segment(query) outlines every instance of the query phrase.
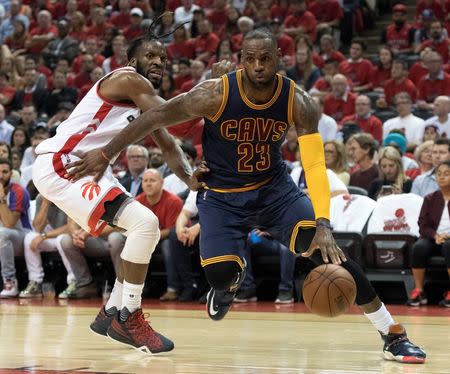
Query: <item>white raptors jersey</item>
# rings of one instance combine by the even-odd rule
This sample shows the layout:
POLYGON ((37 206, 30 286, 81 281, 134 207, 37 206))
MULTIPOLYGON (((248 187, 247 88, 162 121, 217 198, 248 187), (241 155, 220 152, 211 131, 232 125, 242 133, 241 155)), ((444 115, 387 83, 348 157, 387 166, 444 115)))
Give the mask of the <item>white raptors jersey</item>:
POLYGON ((42 142, 36 149, 36 154, 55 153, 63 155, 84 153, 90 150, 105 146, 116 135, 134 119, 140 115, 140 109, 133 104, 114 102, 102 97, 99 91, 99 85, 102 80, 111 75, 119 71, 135 71, 134 67, 123 67, 113 71, 94 84, 87 94, 76 107, 67 120, 61 123, 57 129, 56 135, 42 142))

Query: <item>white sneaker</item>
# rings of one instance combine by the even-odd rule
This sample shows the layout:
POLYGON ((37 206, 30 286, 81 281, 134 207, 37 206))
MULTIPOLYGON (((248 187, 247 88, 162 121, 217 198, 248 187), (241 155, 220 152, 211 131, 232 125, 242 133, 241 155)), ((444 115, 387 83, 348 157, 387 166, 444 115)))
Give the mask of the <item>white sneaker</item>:
POLYGON ((12 278, 10 279, 4 280, 3 285, 3 289, 0 293, 0 298, 6 298, 15 297, 19 294, 18 283, 16 278, 12 278))

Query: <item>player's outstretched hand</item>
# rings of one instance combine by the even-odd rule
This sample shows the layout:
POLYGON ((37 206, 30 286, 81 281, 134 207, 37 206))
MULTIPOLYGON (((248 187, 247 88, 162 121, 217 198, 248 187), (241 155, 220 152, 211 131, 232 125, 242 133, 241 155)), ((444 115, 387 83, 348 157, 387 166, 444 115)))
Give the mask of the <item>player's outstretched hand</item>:
POLYGON ((191 190, 196 191, 205 187, 205 183, 202 181, 203 177, 203 174, 207 173, 211 170, 207 167, 206 162, 202 161, 194 172, 190 179, 187 183, 188 186, 191 190))
POLYGON ((315 235, 307 251, 301 254, 304 257, 309 257, 318 249, 320 249, 322 257, 324 263, 329 263, 330 258, 332 263, 338 265, 346 261, 346 257, 342 250, 338 247, 332 235, 331 230, 327 227, 321 226, 317 226, 315 235))
POLYGON ((218 78, 223 75, 235 70, 236 66, 235 64, 227 60, 222 60, 219 62, 217 62, 212 65, 211 74, 211 78, 218 78))
POLYGON ((80 179, 88 175, 94 175, 94 182, 97 183, 100 179, 109 165, 109 161, 103 156, 101 149, 95 149, 90 151, 89 151, 83 155, 79 156, 81 159, 77 161, 70 163, 66 165, 67 174, 65 175, 69 180, 75 181, 80 179))

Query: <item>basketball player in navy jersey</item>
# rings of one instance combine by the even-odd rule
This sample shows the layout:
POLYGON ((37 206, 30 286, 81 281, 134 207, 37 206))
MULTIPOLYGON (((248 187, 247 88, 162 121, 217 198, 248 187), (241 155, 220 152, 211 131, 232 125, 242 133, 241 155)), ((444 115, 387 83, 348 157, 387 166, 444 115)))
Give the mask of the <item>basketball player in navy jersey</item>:
POLYGON ((279 55, 275 36, 263 28, 248 32, 244 39, 242 51, 243 70, 227 74, 218 79, 204 81, 185 94, 176 97, 157 108, 145 112, 104 147, 87 153, 82 160, 72 163, 70 175, 75 179, 94 174, 94 181, 100 179, 109 161, 126 146, 158 128, 172 125, 198 117, 204 117, 203 150, 209 173, 204 175, 204 185, 197 198, 201 227, 200 252, 202 265, 211 288, 207 298, 207 310, 211 319, 220 320, 225 316, 245 275, 245 264, 242 256, 248 232, 255 226, 270 233, 273 237, 306 257, 313 257, 316 263, 331 262, 341 265, 351 273, 357 285, 356 301, 385 341, 383 351, 385 359, 411 363, 424 363, 426 355, 424 351, 409 341, 402 325, 396 323, 376 294, 359 265, 347 258, 334 241, 329 221, 330 190, 326 174, 323 144, 317 128, 319 115, 316 105, 310 96, 289 79, 276 74, 279 55), (296 128, 303 166, 309 188, 310 198, 300 191, 290 177, 283 162, 280 149, 290 125, 296 128), (322 256, 313 255, 318 248, 322 256))

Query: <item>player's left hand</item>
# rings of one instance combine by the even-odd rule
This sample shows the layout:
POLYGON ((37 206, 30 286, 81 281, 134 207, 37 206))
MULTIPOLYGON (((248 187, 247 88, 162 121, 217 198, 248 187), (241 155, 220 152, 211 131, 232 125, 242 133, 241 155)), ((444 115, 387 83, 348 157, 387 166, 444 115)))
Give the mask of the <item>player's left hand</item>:
POLYGON ((205 183, 201 181, 203 177, 203 174, 207 173, 211 170, 207 167, 206 162, 202 161, 198 166, 191 177, 190 178, 186 183, 188 186, 192 191, 196 191, 205 187, 205 183))
POLYGON ((212 65, 211 72, 211 78, 218 78, 222 76, 223 75, 235 70, 236 66, 235 64, 227 60, 222 60, 219 62, 217 62, 212 65))
POLYGON ((67 164, 66 167, 67 173, 65 177, 73 181, 78 180, 88 175, 93 175, 94 177, 93 181, 97 184, 103 175, 109 164, 109 160, 104 157, 101 149, 95 149, 85 153, 84 155, 80 155, 80 160, 67 164))
POLYGON ((341 249, 337 245, 331 232, 330 228, 322 226, 317 226, 315 235, 307 251, 301 254, 303 258, 304 257, 309 257, 318 249, 320 249, 322 257, 324 263, 329 263, 330 258, 333 264, 339 265, 347 260, 345 255, 341 249))

